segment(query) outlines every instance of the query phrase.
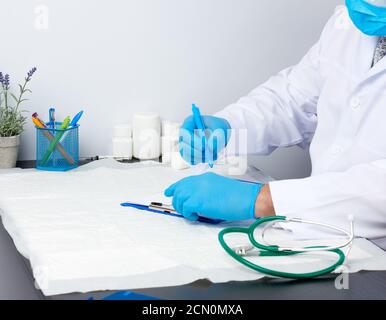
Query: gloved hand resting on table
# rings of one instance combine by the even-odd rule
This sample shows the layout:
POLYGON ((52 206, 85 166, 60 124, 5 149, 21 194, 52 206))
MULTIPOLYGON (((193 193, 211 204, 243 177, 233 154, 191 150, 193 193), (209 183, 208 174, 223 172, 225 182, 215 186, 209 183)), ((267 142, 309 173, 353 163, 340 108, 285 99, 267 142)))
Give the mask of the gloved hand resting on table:
POLYGON ((202 175, 187 177, 172 185, 164 192, 166 197, 173 197, 173 207, 186 218, 193 221, 198 220, 198 215, 213 219, 232 221, 236 221, 253 219, 255 215, 255 203, 258 196, 263 185, 243 182, 225 177, 212 173, 207 173, 202 175))
POLYGON ((204 142, 201 140, 193 116, 186 118, 180 131, 180 152, 185 161, 193 165, 196 165, 202 163, 206 163, 217 160, 219 152, 224 149, 228 142, 230 137, 230 130, 231 128, 228 122, 224 119, 212 116, 204 116, 202 117, 206 130, 209 134, 204 142))

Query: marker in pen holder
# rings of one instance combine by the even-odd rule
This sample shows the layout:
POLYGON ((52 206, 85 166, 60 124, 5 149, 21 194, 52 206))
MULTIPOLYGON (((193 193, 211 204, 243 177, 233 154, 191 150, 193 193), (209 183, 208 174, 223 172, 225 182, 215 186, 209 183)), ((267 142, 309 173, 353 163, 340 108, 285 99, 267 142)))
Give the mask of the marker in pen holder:
POLYGON ((67 171, 79 167, 79 125, 65 129, 59 129, 62 123, 56 122, 54 128, 47 122, 47 128, 40 128, 36 127, 36 168, 40 170, 53 171, 67 171))

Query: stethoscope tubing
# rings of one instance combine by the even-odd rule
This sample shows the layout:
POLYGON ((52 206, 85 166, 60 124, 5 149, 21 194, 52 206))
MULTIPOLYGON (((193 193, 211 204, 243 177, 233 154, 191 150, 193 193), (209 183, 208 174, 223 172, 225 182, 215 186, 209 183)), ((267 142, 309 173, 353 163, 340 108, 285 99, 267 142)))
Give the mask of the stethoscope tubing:
MULTIPOLYGON (((259 219, 248 228, 236 227, 232 227, 221 230, 218 236, 219 241, 224 250, 234 259, 245 266, 251 269, 261 273, 275 277, 293 279, 307 279, 319 277, 333 272, 340 266, 344 264, 346 257, 341 248, 322 246, 313 246, 301 248, 297 248, 294 250, 289 248, 285 250, 277 245, 268 245, 257 242, 254 236, 254 231, 258 226, 267 223, 286 222, 299 222, 300 218, 295 221, 291 221, 283 216, 276 216, 259 219), (225 240, 225 235, 234 233, 239 233, 247 235, 254 248, 260 249, 260 256, 287 256, 311 252, 307 250, 330 252, 336 254, 338 257, 337 261, 328 267, 315 271, 307 273, 293 273, 270 269, 264 267, 253 263, 235 252, 232 248, 229 247, 225 240)), ((344 234, 349 235, 347 231, 344 231, 344 234)), ((351 234, 350 239, 353 239, 353 234, 351 234)), ((333 230, 338 230, 334 226, 333 230)), ((310 224, 319 224, 313 222, 310 224)))

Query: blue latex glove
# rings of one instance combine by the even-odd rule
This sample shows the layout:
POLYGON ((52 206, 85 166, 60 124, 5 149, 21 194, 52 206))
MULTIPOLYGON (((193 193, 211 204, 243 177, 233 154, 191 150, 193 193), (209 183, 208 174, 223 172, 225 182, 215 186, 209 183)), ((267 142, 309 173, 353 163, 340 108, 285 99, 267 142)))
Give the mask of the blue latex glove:
POLYGON ((249 220, 254 218, 254 208, 256 199, 263 185, 243 182, 225 177, 212 173, 207 173, 202 175, 187 177, 172 185, 163 193, 168 197, 173 197, 173 207, 186 218, 193 221, 198 220, 198 215, 213 219, 232 221, 249 220))
POLYGON ((206 163, 217 160, 219 152, 224 149, 228 142, 230 137, 230 130, 231 128, 228 122, 224 119, 211 116, 202 116, 202 117, 207 134, 208 132, 207 139, 202 140, 197 133, 197 128, 192 115, 191 117, 186 118, 180 131, 180 152, 183 158, 190 164, 195 165, 202 163, 206 163))

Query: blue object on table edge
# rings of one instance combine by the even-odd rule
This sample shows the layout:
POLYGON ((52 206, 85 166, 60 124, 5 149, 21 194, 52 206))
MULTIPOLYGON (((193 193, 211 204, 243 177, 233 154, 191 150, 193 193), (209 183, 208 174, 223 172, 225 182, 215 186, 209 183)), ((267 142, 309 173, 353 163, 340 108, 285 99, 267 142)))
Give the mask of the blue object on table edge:
MULTIPOLYGON (((131 301, 138 300, 142 301, 151 300, 160 300, 159 298, 145 295, 129 291, 120 291, 104 297, 100 300, 112 301, 125 300, 133 300, 131 301)), ((93 296, 87 299, 90 301, 96 300, 93 296)))

